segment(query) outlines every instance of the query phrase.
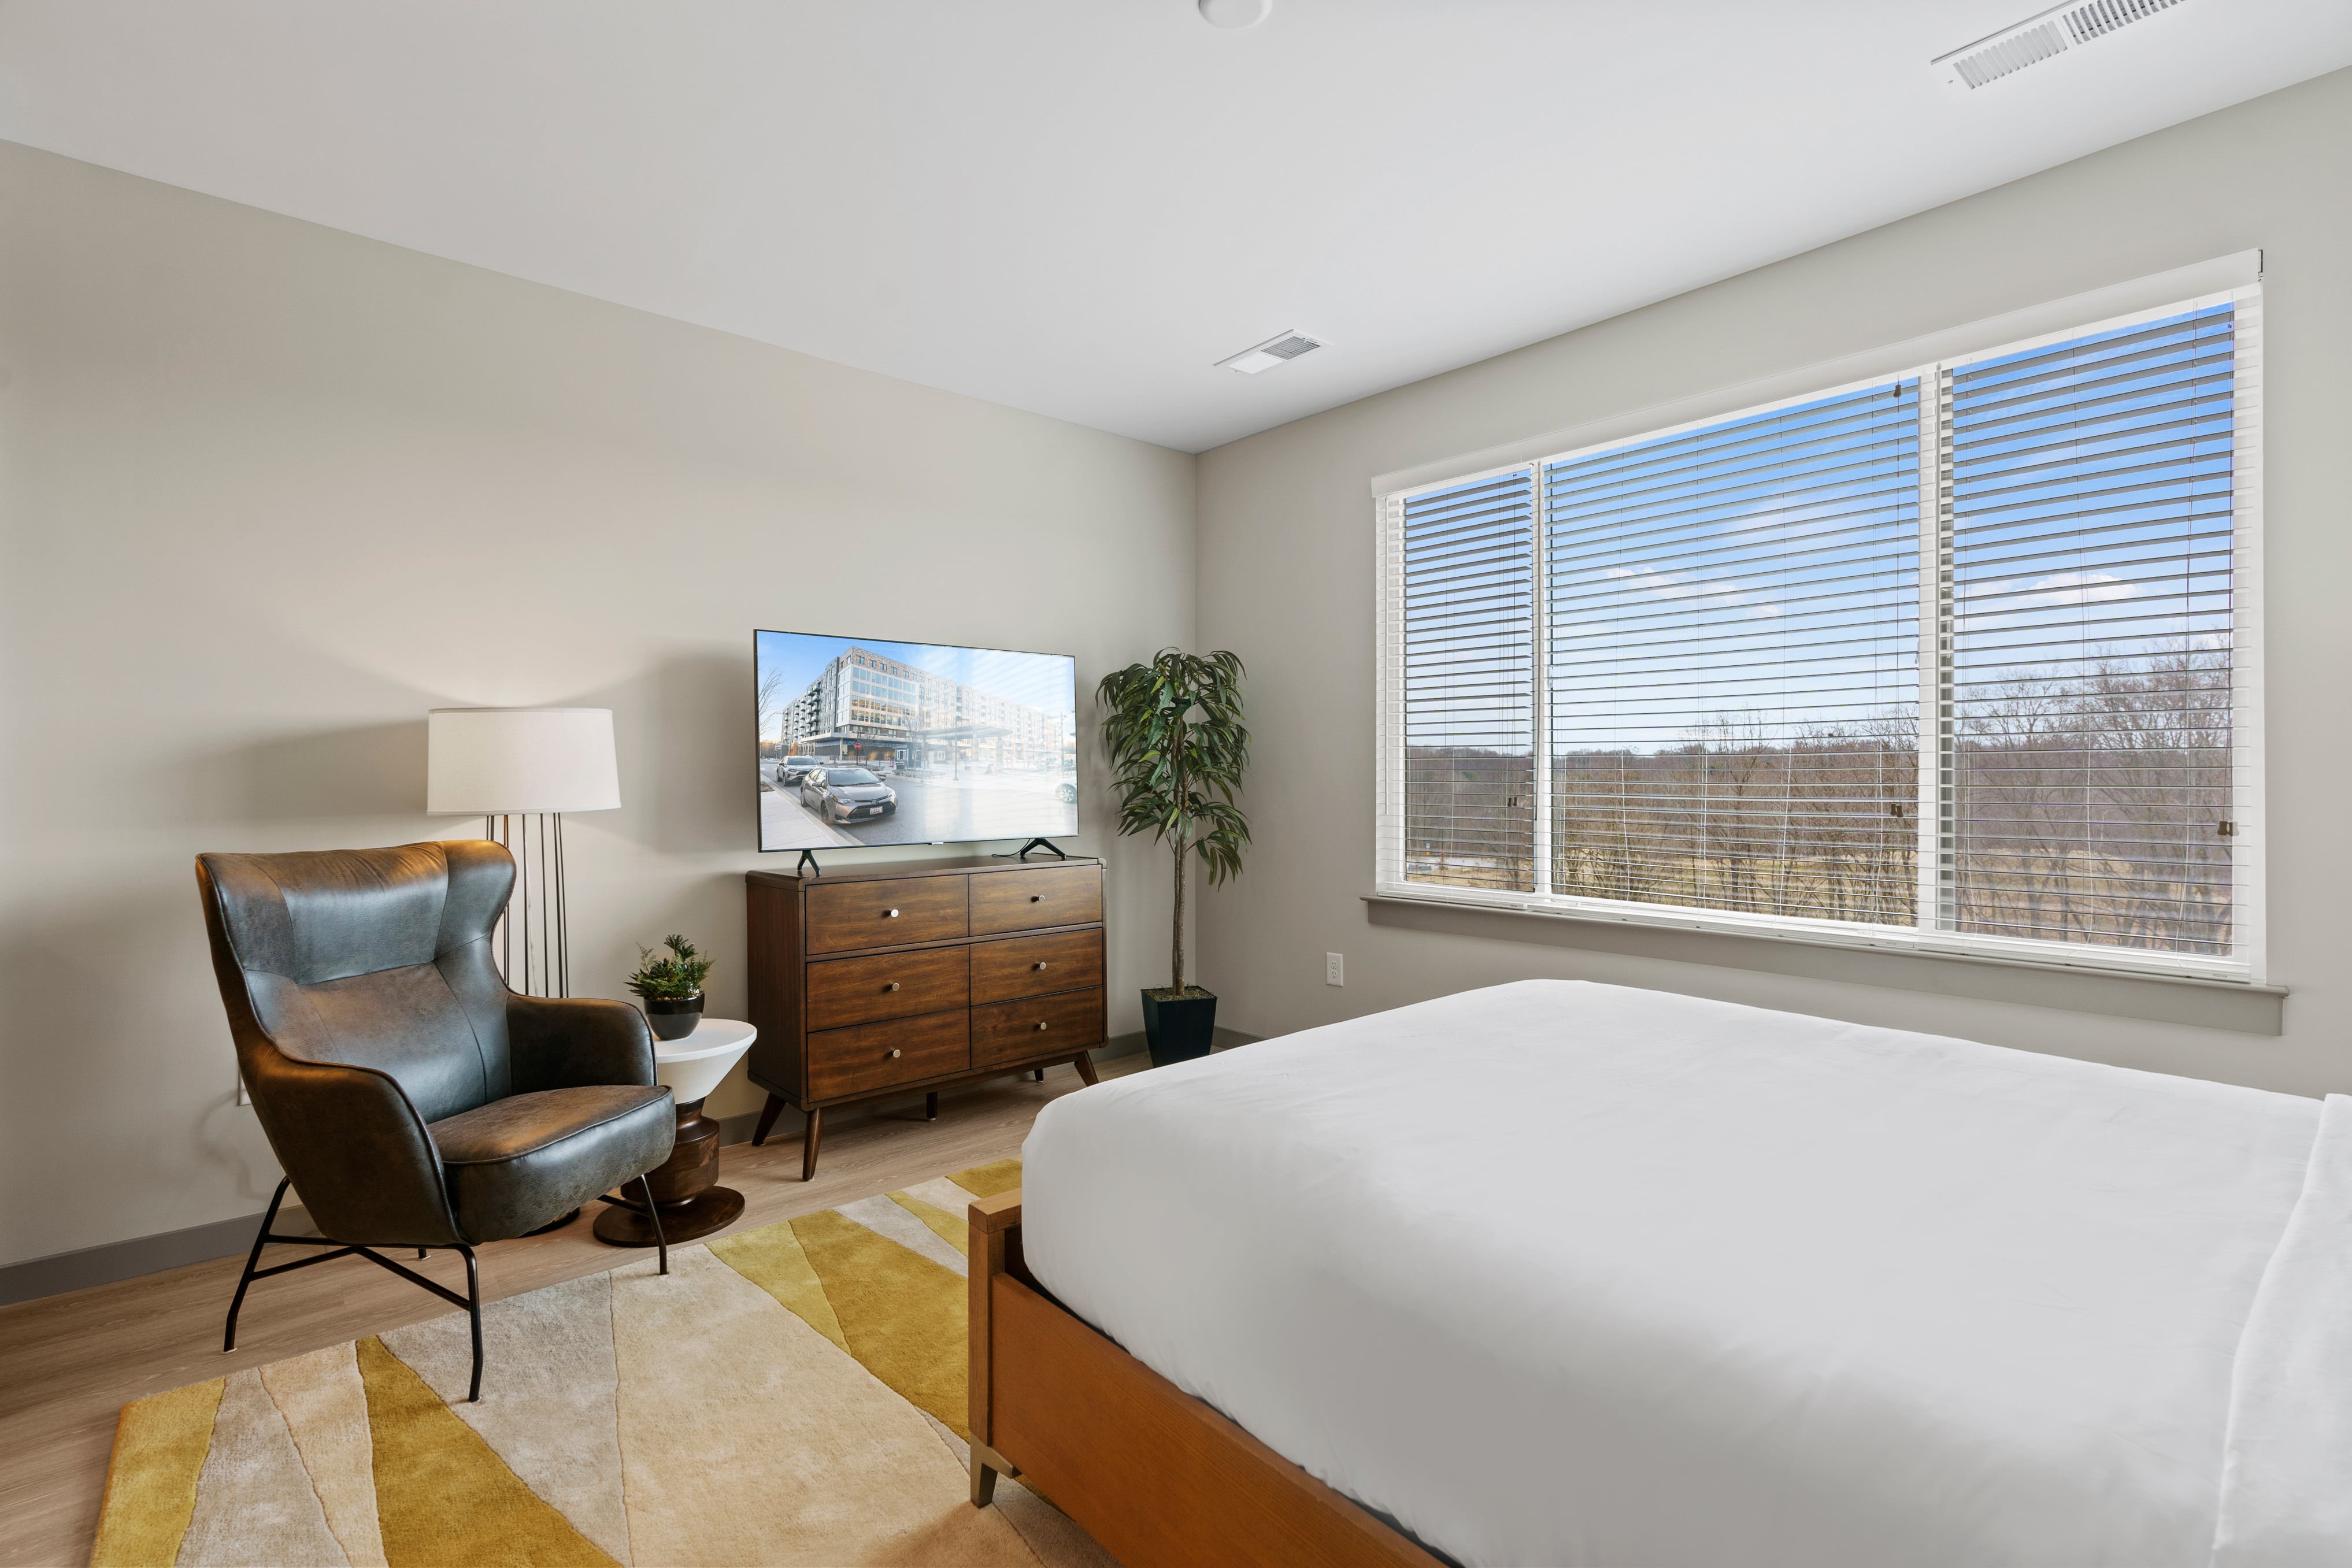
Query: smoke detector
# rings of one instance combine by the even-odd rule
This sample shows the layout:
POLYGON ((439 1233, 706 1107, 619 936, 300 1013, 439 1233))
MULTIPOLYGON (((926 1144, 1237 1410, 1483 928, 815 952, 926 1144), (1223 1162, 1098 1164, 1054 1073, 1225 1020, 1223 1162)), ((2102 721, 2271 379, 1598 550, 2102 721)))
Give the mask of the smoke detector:
POLYGON ((1283 332, 1259 344, 1216 362, 1216 368, 1227 368, 1244 374, 1256 375, 1324 346, 1320 341, 1294 331, 1283 332))
POLYGON ((2072 0, 1940 57, 1930 62, 1950 85, 1972 90, 2107 36, 2179 5, 2183 0, 2072 0))

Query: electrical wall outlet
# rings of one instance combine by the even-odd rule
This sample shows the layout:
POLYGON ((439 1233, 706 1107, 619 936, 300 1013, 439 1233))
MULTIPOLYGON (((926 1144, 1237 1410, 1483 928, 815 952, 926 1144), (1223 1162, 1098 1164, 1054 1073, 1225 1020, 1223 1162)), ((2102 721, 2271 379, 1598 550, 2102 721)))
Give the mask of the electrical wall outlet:
POLYGON ((1338 953, 1326 953, 1326 980, 1328 985, 1335 987, 1344 986, 1344 955, 1338 953))

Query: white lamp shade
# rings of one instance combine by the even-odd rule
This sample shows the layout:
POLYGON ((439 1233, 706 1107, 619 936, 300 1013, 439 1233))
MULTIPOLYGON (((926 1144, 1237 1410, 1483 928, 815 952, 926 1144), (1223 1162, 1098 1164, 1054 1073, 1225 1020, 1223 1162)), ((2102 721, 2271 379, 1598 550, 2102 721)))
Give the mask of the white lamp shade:
POLYGON ((610 810, 620 806, 612 713, 601 708, 452 708, 431 710, 428 716, 428 772, 426 810, 429 814, 496 815, 610 810))

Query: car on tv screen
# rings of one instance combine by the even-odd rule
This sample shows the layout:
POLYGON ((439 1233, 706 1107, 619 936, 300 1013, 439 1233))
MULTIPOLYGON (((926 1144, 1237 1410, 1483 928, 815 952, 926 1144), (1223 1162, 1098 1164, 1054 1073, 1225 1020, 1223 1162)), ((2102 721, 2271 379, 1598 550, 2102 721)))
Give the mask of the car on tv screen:
POLYGON ((802 805, 816 812, 821 819, 838 824, 895 813, 897 807, 897 794, 874 773, 861 767, 835 767, 814 769, 803 775, 799 790, 802 805))

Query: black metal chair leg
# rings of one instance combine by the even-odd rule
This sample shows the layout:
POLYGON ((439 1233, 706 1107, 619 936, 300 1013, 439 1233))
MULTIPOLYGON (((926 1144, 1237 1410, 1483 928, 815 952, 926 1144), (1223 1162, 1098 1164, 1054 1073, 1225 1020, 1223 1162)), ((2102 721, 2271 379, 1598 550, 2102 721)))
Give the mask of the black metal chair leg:
POLYGON ((283 1199, 290 1186, 290 1178, 282 1178, 261 1221, 227 1314, 224 1344, 224 1353, 234 1351, 237 1320, 243 1301, 253 1280, 267 1239, 270 1233, 283 1199))
POLYGON ((467 1303, 471 1333, 472 1369, 468 1402, 478 1402, 484 1358, 481 1316, 481 1302, 477 1258, 471 1247, 460 1243, 457 1248, 465 1257, 468 1277, 467 1303))
POLYGON ((644 1197, 644 1213, 656 1234, 659 1263, 658 1272, 663 1275, 668 1274, 666 1239, 663 1235, 660 1220, 648 1179, 642 1174, 636 1180, 644 1197))

